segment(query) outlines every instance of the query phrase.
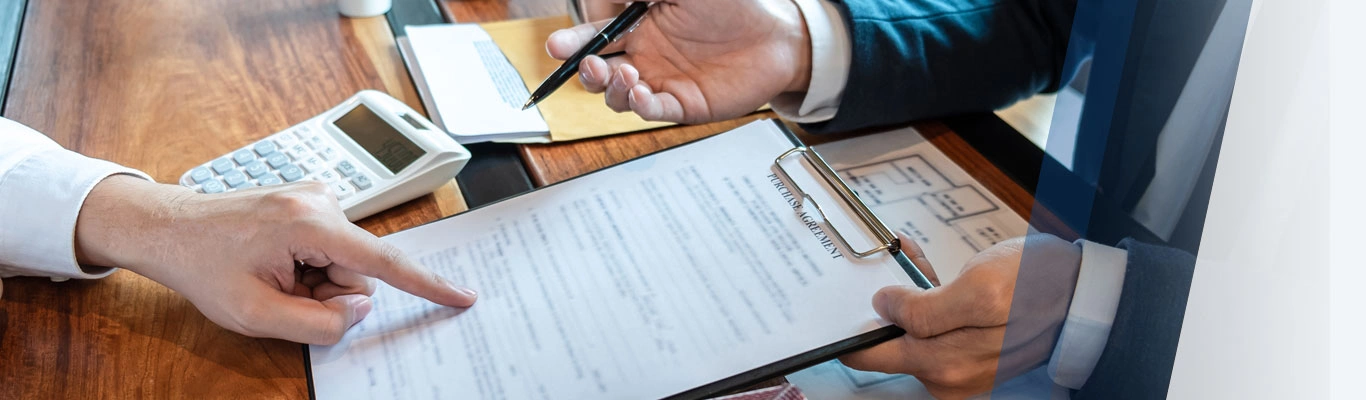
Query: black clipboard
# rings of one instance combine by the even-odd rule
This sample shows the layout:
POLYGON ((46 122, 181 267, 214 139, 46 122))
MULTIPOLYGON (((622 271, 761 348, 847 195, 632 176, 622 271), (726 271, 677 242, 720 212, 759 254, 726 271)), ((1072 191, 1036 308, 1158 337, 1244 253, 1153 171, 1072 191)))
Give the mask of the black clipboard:
MULTIPOLYGON (((928 289, 934 286, 914 263, 901 251, 899 239, 894 232, 874 214, 858 196, 814 149, 805 146, 795 134, 779 121, 774 120, 775 125, 791 140, 795 147, 775 158, 775 169, 793 192, 803 198, 822 216, 822 225, 854 257, 863 258, 879 254, 884 251, 889 252, 917 286, 928 289), (862 251, 853 248, 837 229, 824 220, 824 209, 797 185, 782 165, 783 160, 798 156, 814 168, 827 188, 836 192, 839 199, 843 200, 878 242, 877 247, 862 251)), ((834 359, 841 355, 864 349, 905 335, 904 330, 892 324, 875 330, 784 359, 708 384, 667 397, 668 400, 704 399, 734 390, 746 388, 769 379, 787 375, 834 359)))
MULTIPOLYGON (((774 160, 775 169, 792 191, 812 205, 822 217, 821 223, 850 255, 861 258, 877 255, 884 251, 889 252, 911 279, 920 287, 928 289, 934 286, 914 263, 901 250, 899 238, 866 205, 815 150, 804 145, 794 133, 778 120, 770 120, 795 146, 774 160), (877 247, 861 251, 852 248, 840 232, 826 221, 820 205, 795 183, 782 164, 785 159, 798 156, 815 170, 827 188, 836 192, 839 199, 845 202, 876 240, 877 247)), ((906 332, 897 326, 889 325, 774 362, 713 382, 665 397, 666 400, 705 399, 752 386, 767 380, 787 375, 834 359, 841 356, 901 337, 906 332)), ((316 399, 309 345, 302 345, 309 398, 316 399)), ((687 146, 712 137, 695 140, 628 160, 622 164, 687 146)), ((501 203, 510 199, 505 199, 427 223, 428 224, 501 203)), ((576 180, 599 171, 586 174, 537 189, 541 190, 576 180)))

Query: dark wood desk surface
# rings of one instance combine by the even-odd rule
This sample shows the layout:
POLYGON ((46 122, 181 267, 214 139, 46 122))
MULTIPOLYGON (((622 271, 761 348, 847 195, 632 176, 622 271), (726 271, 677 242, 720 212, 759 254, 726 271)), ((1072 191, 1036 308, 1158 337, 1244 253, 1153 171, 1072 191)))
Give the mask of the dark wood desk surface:
MULTIPOLYGON (((162 182, 174 182, 190 167, 316 115, 363 89, 380 89, 415 106, 419 104, 384 17, 351 20, 338 15, 335 0, 139 0, 93 1, 30 0, 4 116, 42 131, 69 149, 143 170, 162 182)), ((122 270, 105 280, 52 283, 35 278, 6 279, 0 322, 0 398, 307 398, 301 346, 283 341, 246 338, 213 325, 182 297, 140 276, 122 270)), ((362 225, 376 234, 390 233, 464 210, 451 184, 434 194, 362 221, 362 225)))
MULTIPOLYGON (((310 117, 363 89, 380 89, 416 107, 419 101, 395 48, 390 28, 384 18, 348 19, 338 16, 334 0, 278 0, 270 2, 149 0, 91 1, 30 0, 4 116, 36 128, 70 149, 146 171, 161 182, 175 182, 185 169, 310 117)), ((32 278, 6 279, 0 317, 0 398, 307 398, 301 346, 283 341, 243 337, 213 325, 182 297, 138 275, 122 272, 100 281, 54 283, 32 278)), ((670 146, 727 130, 761 114, 739 121, 666 129, 563 144, 521 146, 526 165, 538 185, 556 182, 670 146)), ((1028 216, 1031 197, 942 124, 930 122, 916 126, 935 144, 1024 216, 1028 216)), ((360 225, 377 234, 388 234, 464 210, 464 203, 453 182, 435 193, 361 221, 360 225)), ((563 14, 564 0, 440 0, 441 9, 455 21, 474 22, 563 14)))

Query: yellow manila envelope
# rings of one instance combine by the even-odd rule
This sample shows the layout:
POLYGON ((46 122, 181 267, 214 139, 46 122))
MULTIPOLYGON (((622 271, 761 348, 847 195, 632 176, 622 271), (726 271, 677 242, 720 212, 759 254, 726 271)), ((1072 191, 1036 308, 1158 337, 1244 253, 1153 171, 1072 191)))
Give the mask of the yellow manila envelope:
MULTIPOLYGON (((606 106, 601 95, 588 92, 577 79, 573 79, 541 102, 538 107, 549 128, 551 140, 557 142, 632 132, 674 125, 673 123, 645 121, 633 113, 616 113, 606 106)), ((554 31, 572 26, 569 16, 504 21, 480 24, 518 71, 529 92, 533 92, 542 81, 560 66, 561 62, 550 57, 545 50, 545 41, 554 31)))

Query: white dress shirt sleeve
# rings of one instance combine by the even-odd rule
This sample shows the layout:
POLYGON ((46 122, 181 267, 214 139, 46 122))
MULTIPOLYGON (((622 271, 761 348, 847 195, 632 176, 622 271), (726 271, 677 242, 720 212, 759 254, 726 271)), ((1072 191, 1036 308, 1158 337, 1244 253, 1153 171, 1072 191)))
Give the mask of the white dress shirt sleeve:
POLYGON ((1048 373, 1056 385, 1079 390, 1091 374, 1105 348, 1121 297, 1127 262, 1127 251, 1083 240, 1078 240, 1083 252, 1077 283, 1064 324, 1048 364, 1048 373))
POLYGON ((77 218, 86 197, 96 184, 111 175, 126 174, 152 180, 147 174, 106 161, 86 157, 64 149, 49 138, 19 123, 0 118, 0 277, 23 276, 46 276, 58 281, 71 278, 84 279, 100 278, 109 275, 114 269, 99 267, 83 267, 77 264, 75 256, 75 229, 77 218))
POLYGON ((783 118, 798 123, 814 123, 827 121, 835 117, 846 85, 852 59, 852 45, 849 32, 837 6, 826 0, 795 0, 805 21, 811 41, 811 79, 807 93, 784 93, 772 100, 769 105, 783 118))

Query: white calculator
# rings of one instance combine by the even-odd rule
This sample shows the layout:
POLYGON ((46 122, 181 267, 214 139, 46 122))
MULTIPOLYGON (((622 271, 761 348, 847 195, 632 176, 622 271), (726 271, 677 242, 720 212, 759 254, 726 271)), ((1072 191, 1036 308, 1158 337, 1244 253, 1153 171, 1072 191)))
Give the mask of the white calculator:
POLYGON ((469 152, 441 129, 400 101, 377 91, 364 90, 327 112, 186 172, 180 179, 181 185, 209 194, 308 180, 320 181, 328 184, 337 197, 348 219, 354 221, 431 192, 454 177, 470 158, 469 152))

